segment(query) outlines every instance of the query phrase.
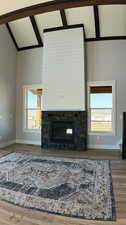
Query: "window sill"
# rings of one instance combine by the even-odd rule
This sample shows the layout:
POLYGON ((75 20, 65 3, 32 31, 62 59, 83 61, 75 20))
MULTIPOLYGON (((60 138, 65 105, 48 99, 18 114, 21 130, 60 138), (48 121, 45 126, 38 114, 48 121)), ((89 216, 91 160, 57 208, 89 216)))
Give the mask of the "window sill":
POLYGON ((115 136, 115 132, 89 132, 88 135, 91 136, 115 136))
POLYGON ((24 129, 24 133, 28 133, 41 134, 41 130, 34 130, 28 129, 24 129))

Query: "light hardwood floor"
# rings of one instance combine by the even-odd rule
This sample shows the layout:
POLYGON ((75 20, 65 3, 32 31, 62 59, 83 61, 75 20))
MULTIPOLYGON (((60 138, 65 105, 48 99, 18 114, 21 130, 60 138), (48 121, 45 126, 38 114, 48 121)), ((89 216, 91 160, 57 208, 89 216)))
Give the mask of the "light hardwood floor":
POLYGON ((126 161, 121 160, 121 155, 119 151, 115 150, 89 150, 86 152, 81 151, 81 152, 72 151, 50 150, 41 150, 41 148, 36 146, 25 145, 21 145, 17 144, 4 149, 18 152, 28 152, 33 154, 60 157, 71 157, 80 158, 103 159, 110 159, 112 163, 112 174, 116 206, 117 222, 111 222, 93 221, 89 220, 77 219, 66 217, 54 215, 33 210, 21 208, 11 204, 0 201, 0 225, 113 225, 126 225, 126 161))

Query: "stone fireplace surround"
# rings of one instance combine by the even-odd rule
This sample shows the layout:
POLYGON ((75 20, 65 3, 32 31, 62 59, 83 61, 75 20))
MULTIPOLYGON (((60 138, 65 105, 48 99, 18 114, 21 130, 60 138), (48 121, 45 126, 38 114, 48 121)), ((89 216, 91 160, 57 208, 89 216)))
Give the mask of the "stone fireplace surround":
POLYGON ((49 149, 63 149, 82 150, 87 150, 87 112, 85 111, 43 111, 42 114, 42 148, 49 149), (68 140, 60 141, 59 139, 59 142, 52 139, 52 124, 55 122, 61 122, 61 124, 64 122, 70 124, 72 121, 73 125, 73 137, 74 137, 72 142, 66 141, 68 140))

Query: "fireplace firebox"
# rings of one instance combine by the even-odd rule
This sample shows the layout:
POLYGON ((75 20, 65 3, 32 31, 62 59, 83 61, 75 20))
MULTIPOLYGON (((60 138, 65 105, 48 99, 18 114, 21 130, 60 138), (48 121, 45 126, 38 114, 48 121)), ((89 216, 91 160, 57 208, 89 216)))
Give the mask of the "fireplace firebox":
POLYGON ((87 112, 85 111, 43 111, 42 114, 42 148, 47 149, 62 149, 83 150, 87 150, 87 112))
POLYGON ((51 133, 50 137, 52 142, 63 143, 71 143, 71 145, 74 141, 74 123, 71 121, 67 122, 69 121, 53 121, 51 125, 51 133))

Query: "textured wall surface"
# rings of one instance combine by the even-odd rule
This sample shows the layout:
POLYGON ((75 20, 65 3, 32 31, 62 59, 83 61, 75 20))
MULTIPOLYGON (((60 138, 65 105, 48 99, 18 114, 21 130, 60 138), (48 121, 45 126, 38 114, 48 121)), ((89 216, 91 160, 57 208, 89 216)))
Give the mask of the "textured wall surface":
POLYGON ((98 145, 104 148, 107 146, 110 148, 118 148, 121 140, 122 132, 122 115, 123 111, 126 111, 126 90, 125 86, 126 82, 126 40, 118 40, 116 41, 101 41, 97 42, 87 43, 87 49, 86 47, 87 55, 87 69, 88 81, 104 81, 115 80, 116 82, 116 118, 115 122, 116 134, 115 136, 99 135, 101 136, 94 135, 90 136, 89 139, 89 145, 93 146, 98 145))
MULTIPOLYGON (((126 94, 126 90, 125 86, 126 82, 126 40, 118 40, 116 41, 103 41, 86 43, 86 59, 87 75, 88 81, 101 81, 116 80, 116 121, 115 119, 116 135, 114 136, 104 136, 90 135, 88 140, 89 146, 93 147, 98 146, 101 148, 118 148, 121 140, 122 130, 122 112, 126 110, 126 102, 125 98, 126 94)), ((40 141, 40 135, 36 136, 33 134, 28 133, 23 133, 22 128, 22 103, 23 99, 22 92, 22 86, 24 85, 37 84, 42 82, 42 49, 35 49, 33 50, 25 51, 18 54, 18 62, 17 85, 17 138, 20 139, 35 140, 36 142, 40 141)))
POLYGON ((44 110, 74 110, 85 110, 85 74, 84 63, 85 59, 84 52, 84 38, 83 27, 79 27, 81 28, 76 28, 57 31, 52 32, 48 32, 44 34, 44 38, 43 61, 43 82, 47 89, 44 98, 44 110))
POLYGON ((16 118, 16 94, 15 96, 16 90, 16 69, 17 63, 16 65, 17 59, 17 52, 8 32, 6 27, 4 25, 0 26, 0 145, 4 145, 4 144, 13 140, 15 140, 16 132, 15 126, 16 118))
POLYGON ((17 79, 16 83, 17 89, 16 95, 17 93, 16 116, 17 114, 16 125, 16 139, 18 139, 21 141, 27 141, 30 143, 40 144, 41 142, 41 135, 42 134, 38 133, 25 132, 23 128, 24 112, 23 110, 24 106, 23 91, 23 87, 26 85, 32 85, 36 84, 40 85, 42 82, 42 48, 36 48, 38 49, 29 50, 18 53, 17 73, 17 79))

